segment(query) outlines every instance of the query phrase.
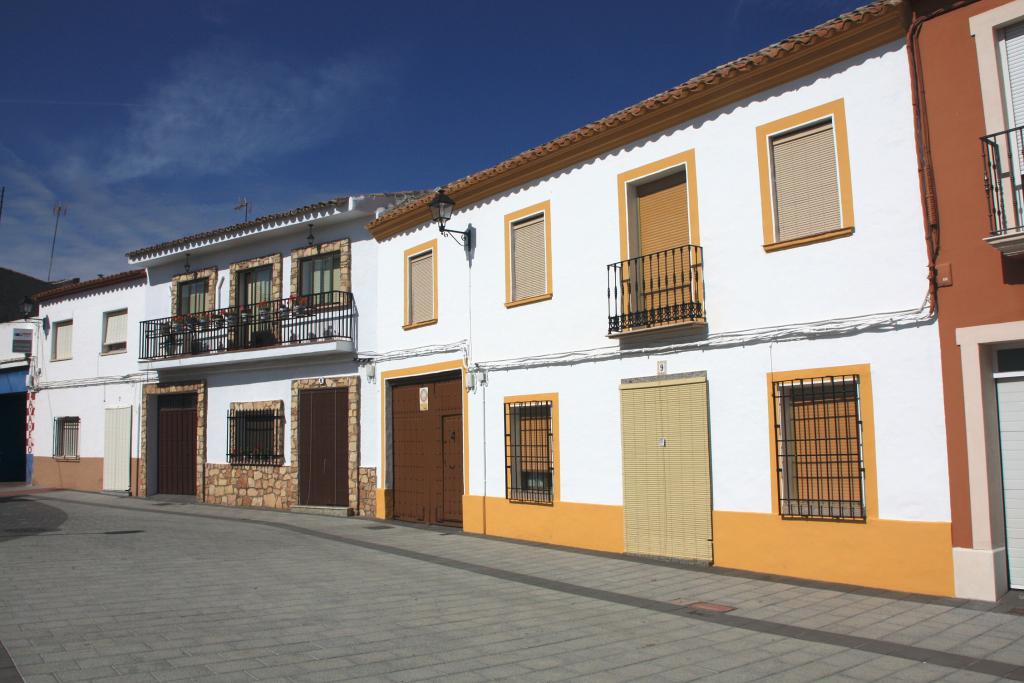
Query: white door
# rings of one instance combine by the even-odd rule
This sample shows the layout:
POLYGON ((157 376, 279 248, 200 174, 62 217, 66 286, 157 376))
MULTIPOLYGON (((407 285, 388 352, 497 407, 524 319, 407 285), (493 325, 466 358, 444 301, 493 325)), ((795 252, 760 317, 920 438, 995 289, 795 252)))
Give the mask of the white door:
POLYGON ((1006 522, 1007 548, 1010 584, 1012 588, 1024 589, 1024 376, 1010 379, 999 379, 996 384, 997 390, 1003 478, 1004 505, 1006 522))
POLYGON ((104 453, 104 464, 103 489, 110 491, 128 491, 130 487, 130 461, 132 422, 132 408, 128 406, 119 408, 109 408, 105 410, 104 453))

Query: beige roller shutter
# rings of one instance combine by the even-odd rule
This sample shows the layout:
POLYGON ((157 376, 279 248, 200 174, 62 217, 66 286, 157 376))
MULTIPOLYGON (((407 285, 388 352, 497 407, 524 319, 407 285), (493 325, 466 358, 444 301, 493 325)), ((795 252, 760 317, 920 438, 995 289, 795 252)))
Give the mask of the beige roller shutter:
POLYGON ((434 287, 433 252, 426 253, 409 259, 409 323, 414 324, 434 319, 434 287))
POLYGON ((72 355, 73 326, 71 321, 59 323, 54 325, 54 347, 53 360, 59 360, 70 359, 72 355))
POLYGON ((626 553, 708 561, 712 561, 711 490, 707 406, 707 384, 703 378, 644 384, 621 386, 625 543, 626 553))
POLYGON ((515 301, 545 294, 547 289, 546 270, 546 237, 545 216, 541 215, 512 225, 512 297, 515 301))
POLYGON ((127 339, 127 311, 108 313, 105 319, 105 326, 103 344, 106 346, 121 344, 125 344, 127 339))
POLYGON ((830 121, 773 138, 771 142, 777 239, 786 241, 841 228, 840 202, 833 125, 830 121))
POLYGON ((685 172, 680 172, 637 186, 637 218, 638 242, 640 249, 639 255, 648 255, 690 243, 687 186, 685 172))
POLYGON ((110 491, 127 491, 130 487, 130 459, 132 420, 132 410, 130 406, 116 408, 106 408, 105 413, 104 446, 103 481, 103 489, 110 491))

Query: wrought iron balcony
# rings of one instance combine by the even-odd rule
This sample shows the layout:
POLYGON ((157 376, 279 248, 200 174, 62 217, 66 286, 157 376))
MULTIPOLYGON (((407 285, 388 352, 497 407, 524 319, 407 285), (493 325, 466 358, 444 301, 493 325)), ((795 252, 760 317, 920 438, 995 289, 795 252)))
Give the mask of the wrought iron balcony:
POLYGON ((1013 256, 1024 254, 1024 126, 981 137, 984 165, 984 180, 988 203, 990 236, 986 240, 1006 255, 1013 256))
POLYGON ((140 322, 140 360, 155 360, 314 342, 355 340, 358 316, 353 296, 350 292, 333 291, 314 295, 269 301, 242 307, 236 306, 188 315, 181 315, 140 322))
POLYGON ((703 277, 702 272, 702 247, 686 245, 608 265, 608 331, 611 335, 684 323, 703 323, 705 318, 703 277))

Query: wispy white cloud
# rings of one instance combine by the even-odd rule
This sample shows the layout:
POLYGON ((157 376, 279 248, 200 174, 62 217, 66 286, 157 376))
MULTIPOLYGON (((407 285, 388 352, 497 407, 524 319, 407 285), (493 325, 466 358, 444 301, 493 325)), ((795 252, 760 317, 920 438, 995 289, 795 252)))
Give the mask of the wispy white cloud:
POLYGON ((348 104, 359 95, 363 87, 377 80, 378 68, 368 63, 341 62, 324 65, 312 70, 272 59, 262 58, 234 45, 209 48, 190 54, 175 64, 167 81, 151 89, 141 106, 132 110, 124 137, 115 147, 103 170, 106 180, 116 182, 154 175, 184 173, 203 175, 227 173, 250 161, 306 149, 341 132, 348 104))
MULTIPOLYGON (((235 196, 195 198, 180 187, 212 175, 247 174, 251 179, 253 168, 271 168, 287 155, 344 137, 347 112, 381 80, 382 68, 368 62, 335 62, 310 69, 268 58, 237 45, 198 50, 173 63, 166 79, 153 85, 143 96, 121 106, 124 124, 102 132, 94 130, 49 149, 32 148, 40 158, 29 162, 0 142, 0 183, 8 188, 0 231, 5 247, 0 252, 0 264, 38 277, 46 277, 53 223, 52 205, 58 200, 71 208, 61 223, 53 269, 54 278, 112 273, 129 267, 123 254, 132 249, 238 220, 230 208, 235 196)), ((297 197, 295 186, 282 179, 277 190, 269 177, 257 199, 260 211, 282 209, 317 199, 316 188, 307 188, 297 197)), ((332 188, 324 196, 345 191, 341 188, 332 188)))

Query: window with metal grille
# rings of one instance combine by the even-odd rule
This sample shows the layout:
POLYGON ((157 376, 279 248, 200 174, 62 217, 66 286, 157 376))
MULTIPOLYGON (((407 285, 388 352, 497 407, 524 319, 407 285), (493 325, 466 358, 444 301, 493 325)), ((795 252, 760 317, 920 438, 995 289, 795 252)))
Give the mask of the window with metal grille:
POLYGON ((103 336, 102 349, 103 353, 114 353, 126 350, 127 330, 127 310, 121 310, 105 313, 103 319, 103 336))
POLYGON ((54 419, 54 434, 53 457, 57 458, 78 460, 79 456, 79 435, 80 417, 59 417, 54 419))
POLYGON ((280 465, 283 459, 283 433, 284 419, 283 412, 277 409, 246 409, 232 408, 228 415, 228 461, 232 464, 265 465, 280 465))
POLYGON ((506 479, 507 498, 513 501, 551 504, 553 497, 553 466, 552 400, 505 403, 506 479))
POLYGON ((848 519, 865 519, 863 473, 862 426, 860 411, 860 379, 858 375, 843 375, 773 382, 779 503, 780 514, 785 517, 848 519))

